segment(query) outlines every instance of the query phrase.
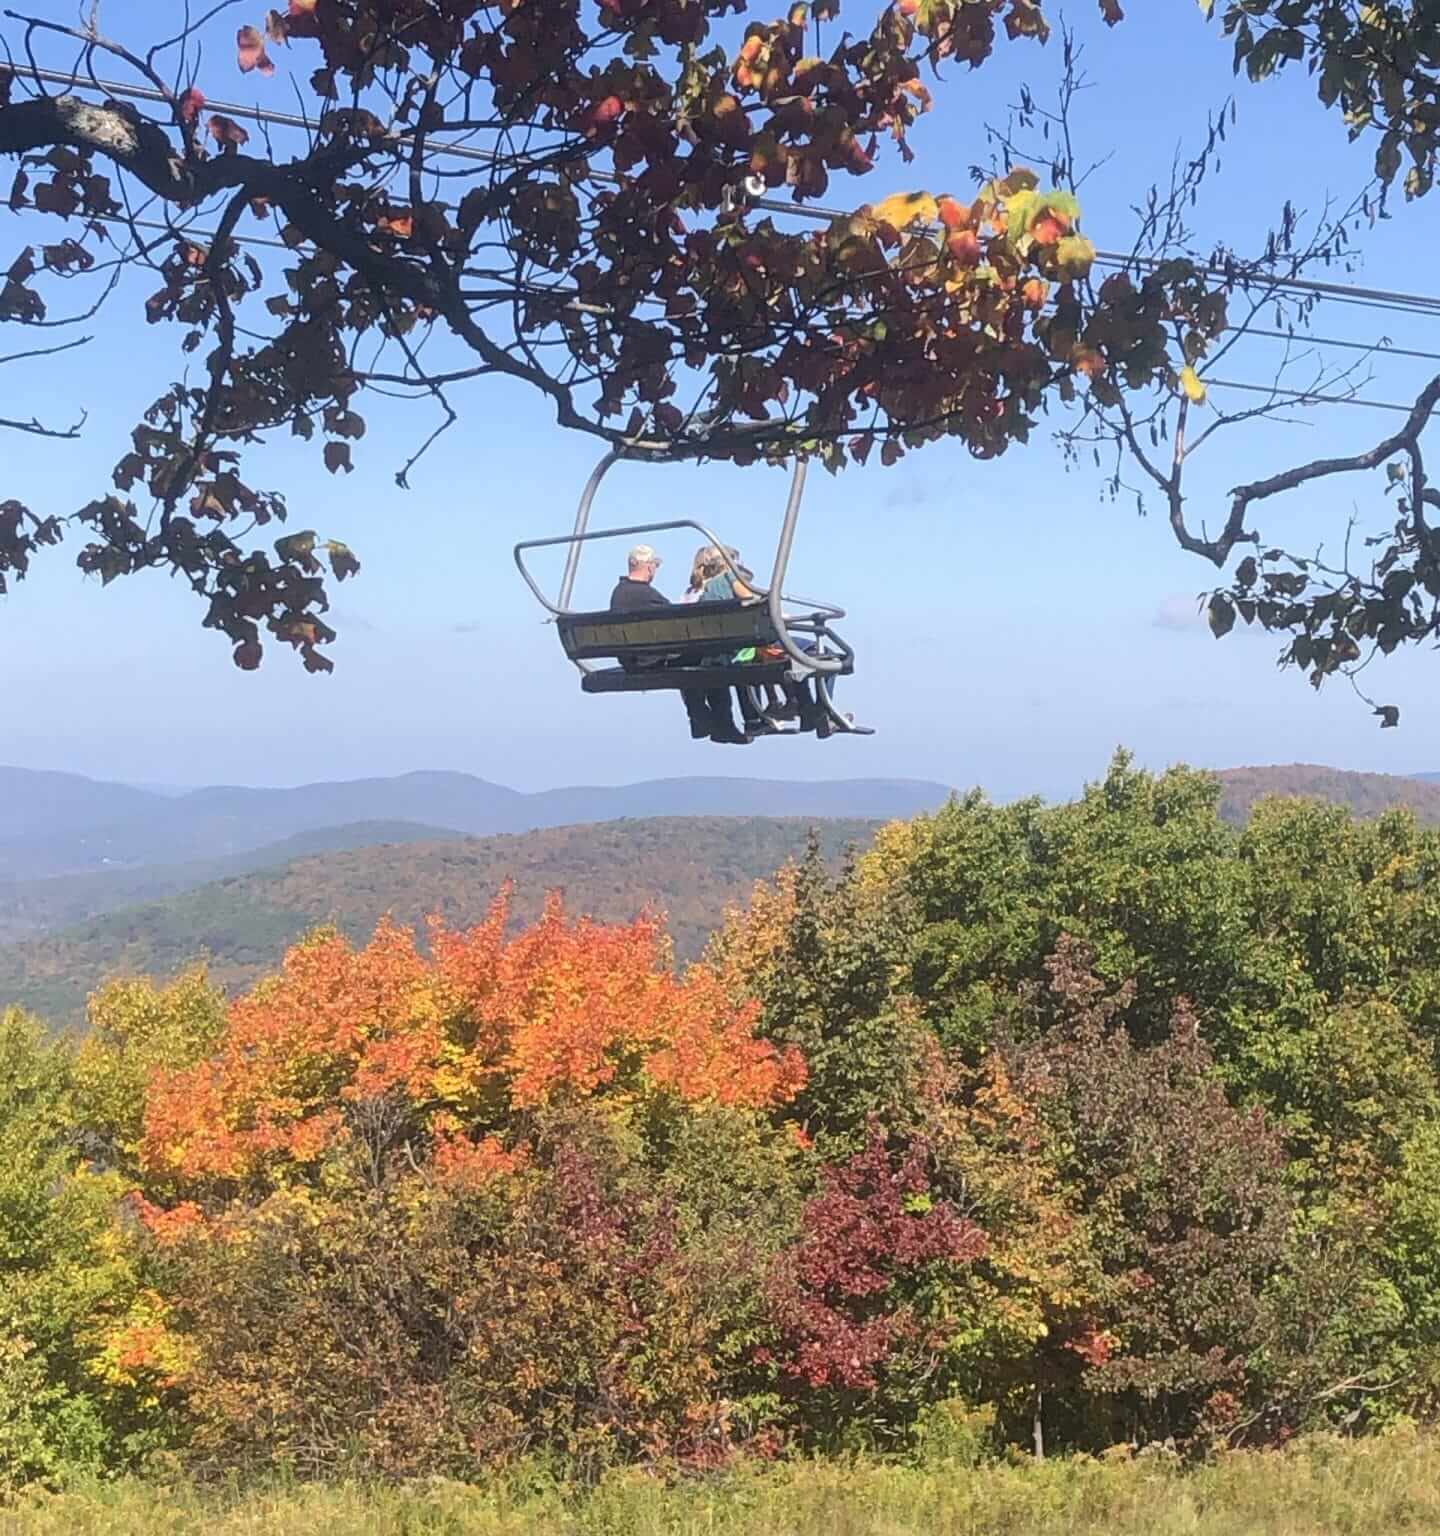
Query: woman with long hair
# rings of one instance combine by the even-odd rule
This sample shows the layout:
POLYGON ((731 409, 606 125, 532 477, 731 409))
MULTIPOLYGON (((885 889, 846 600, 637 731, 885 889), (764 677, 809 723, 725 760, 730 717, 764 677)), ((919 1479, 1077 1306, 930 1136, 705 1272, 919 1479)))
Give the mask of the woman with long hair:
POLYGON ((724 570, 724 563, 715 545, 705 545, 698 550, 693 561, 688 587, 678 600, 681 604, 692 604, 700 601, 707 582, 713 577, 724 570))

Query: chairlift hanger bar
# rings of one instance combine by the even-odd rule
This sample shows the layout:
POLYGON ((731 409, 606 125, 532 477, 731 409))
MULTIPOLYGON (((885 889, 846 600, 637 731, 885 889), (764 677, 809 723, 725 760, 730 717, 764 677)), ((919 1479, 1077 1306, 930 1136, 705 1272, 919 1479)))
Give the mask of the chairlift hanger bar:
MULTIPOLYGON (((1263 280, 1264 285, 1277 289, 1346 299, 1355 302, 1440 314, 1440 297, 1307 279, 1270 277, 1263 280)), ((76 89, 96 89, 113 96, 170 105, 170 99, 154 88, 101 79, 81 78, 71 73, 27 66, 16 70, 17 78, 76 89)), ((206 100, 208 109, 268 125, 311 130, 317 123, 302 116, 233 103, 206 100)), ((747 200, 747 206, 783 215, 826 223, 854 212, 817 205, 801 205, 758 195, 747 200)), ((438 156, 471 160, 484 163, 511 162, 518 158, 475 147, 431 142, 427 149, 438 156)), ((1153 268, 1163 264, 1161 260, 1101 250, 1096 253, 1097 264, 1114 268, 1137 266, 1153 268)), ((586 178, 619 184, 621 178, 616 174, 587 167, 586 178)), ((1205 262, 1202 269, 1215 275, 1226 275, 1224 266, 1205 262)), ((413 136, 398 133, 392 142, 402 145, 413 136)))
MULTIPOLYGON (((555 617, 568 613, 583 544, 602 538, 692 528, 716 549, 733 577, 741 578, 726 545, 699 521, 683 519, 590 532, 589 518, 595 496, 607 472, 617 461, 631 456, 623 449, 613 449, 604 455, 587 480, 579 502, 573 531, 570 535, 520 542, 514 549, 515 562, 534 595, 555 617), (528 549, 568 545, 562 580, 555 604, 546 599, 524 565, 523 554, 528 549)), ((746 582, 766 603, 780 645, 792 662, 809 673, 840 672, 844 661, 804 653, 786 631, 783 591, 808 469, 808 461, 796 456, 769 589, 763 589, 746 582)), ((844 618, 844 610, 831 604, 814 604, 815 611, 832 618, 844 618)))

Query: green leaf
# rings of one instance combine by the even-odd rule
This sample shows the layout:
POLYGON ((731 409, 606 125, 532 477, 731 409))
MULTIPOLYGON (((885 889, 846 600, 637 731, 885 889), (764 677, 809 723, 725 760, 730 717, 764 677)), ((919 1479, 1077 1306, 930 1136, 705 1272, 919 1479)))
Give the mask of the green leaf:
POLYGON ((316 534, 311 530, 304 530, 283 537, 275 541, 274 548, 282 561, 306 561, 312 556, 316 543, 316 534))
POLYGON ((1387 185, 1393 181, 1399 170, 1401 159, 1401 135, 1393 130, 1385 134, 1375 156, 1375 174, 1387 185))
POLYGON ((1207 614, 1210 629, 1216 638, 1222 638, 1233 629, 1236 617, 1235 609, 1229 599, 1222 594, 1216 593, 1211 596, 1208 607, 1207 614))

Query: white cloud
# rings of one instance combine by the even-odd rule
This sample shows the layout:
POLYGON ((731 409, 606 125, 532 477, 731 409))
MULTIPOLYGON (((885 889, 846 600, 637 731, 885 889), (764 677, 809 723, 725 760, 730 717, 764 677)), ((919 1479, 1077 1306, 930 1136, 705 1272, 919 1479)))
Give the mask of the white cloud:
POLYGON ((1153 627, 1176 631, 1208 628, 1203 605, 1195 595, 1182 593, 1171 593, 1162 600, 1152 619, 1153 627))

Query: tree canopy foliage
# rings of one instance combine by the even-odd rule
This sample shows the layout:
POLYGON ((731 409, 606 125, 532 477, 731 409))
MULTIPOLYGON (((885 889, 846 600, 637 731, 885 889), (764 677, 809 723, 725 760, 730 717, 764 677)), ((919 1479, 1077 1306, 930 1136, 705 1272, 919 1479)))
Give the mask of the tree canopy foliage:
MULTIPOLYGON (((1376 183, 1306 234, 1287 205, 1262 253, 1202 252, 1183 217, 1225 131, 1221 119, 1184 175, 1149 202, 1130 251, 1101 283, 1076 196, 1084 174, 1068 151, 1042 150, 972 187, 885 193, 799 230, 784 215, 841 191, 892 151, 903 162, 942 65, 984 66, 1007 45, 1049 36, 1041 0, 898 0, 842 22, 832 0, 752 19, 736 0, 293 0, 232 30, 233 5, 107 34, 99 5, 76 25, 11 11, 0 34, 0 152, 20 157, 8 204, 23 233, 0 288, 0 320, 25 332, 91 322, 132 271, 150 273, 144 320, 176 333, 176 375, 139 422, 107 488, 71 513, 0 501, 0 583, 77 527, 80 566, 105 581, 152 566, 176 571, 198 592, 241 667, 258 666, 265 632, 328 669, 325 581, 359 569, 350 547, 322 531, 286 531, 267 548, 252 535, 288 520, 284 493, 265 487, 259 447, 280 432, 312 441, 331 473, 349 473, 367 393, 427 401, 445 430, 469 381, 505 376, 548 397, 558 422, 643 458, 817 456, 832 468, 954 437, 981 458, 1028 439, 1052 401, 1078 413, 1065 441, 1113 445, 1163 505, 1180 545, 1222 568, 1240 546, 1257 546, 1210 608, 1217 633, 1241 617, 1289 637, 1285 657, 1319 681, 1375 645, 1386 651, 1434 633, 1440 587, 1419 444, 1440 380, 1399 432, 1354 459, 1321 461, 1234 489, 1227 516, 1207 522, 1187 509, 1183 466, 1215 431, 1297 403, 1293 389, 1229 415, 1208 398, 1204 373, 1264 311, 1297 307, 1287 281, 1338 252, 1410 158, 1406 195, 1427 192, 1434 172, 1436 23, 1423 5, 1350 7, 1322 0, 1227 4, 1220 22, 1252 80, 1304 61, 1354 133, 1377 132, 1376 183), (1253 520, 1262 502, 1326 474, 1392 465, 1401 516, 1368 570, 1327 569, 1265 549, 1253 520), (300 98, 253 109, 211 107, 240 76, 264 83, 280 60, 300 98)), ((1068 42, 1061 113, 1067 131, 1077 75, 1068 42)), ((0 427, 63 437, 77 429, 13 418, 0 427)), ((0 359, 19 365, 49 349, 38 342, 0 359)), ((1122 24, 1119 0, 1100 0, 1105 22, 1122 24)))
POLYGON ((289 1465, 302 1475, 467 1473, 529 1455, 583 1478, 617 1463, 708 1468, 734 1457, 860 1449, 908 1455, 937 1444, 1064 1450, 1272 1446, 1315 1426, 1357 1432, 1435 1413, 1440 1386, 1440 976, 1433 944, 1440 837, 1397 812, 1367 826, 1332 808, 1275 800, 1239 832, 1216 820, 1214 782, 1181 769, 1153 778, 1121 760, 1073 806, 991 806, 975 798, 890 830, 839 876, 814 857, 789 866, 729 918, 700 965, 671 972, 655 925, 573 922, 554 903, 534 925, 508 936, 503 901, 472 930, 437 930, 428 956, 393 926, 358 947, 322 931, 293 949, 280 972, 227 1002, 199 975, 105 988, 79 1045, 9 1012, 0 1031, 0 1486, 141 1465, 162 1450, 210 1472, 289 1465))

